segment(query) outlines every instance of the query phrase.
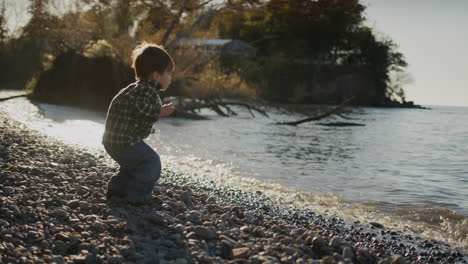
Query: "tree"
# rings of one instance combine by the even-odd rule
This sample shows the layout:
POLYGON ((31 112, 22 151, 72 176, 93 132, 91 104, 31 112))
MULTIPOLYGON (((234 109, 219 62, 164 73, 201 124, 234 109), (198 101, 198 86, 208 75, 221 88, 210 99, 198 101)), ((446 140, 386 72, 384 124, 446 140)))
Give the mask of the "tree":
POLYGON ((395 71, 391 73, 388 85, 387 86, 387 97, 396 100, 400 101, 402 103, 406 103, 406 95, 404 90, 404 86, 415 82, 413 78, 408 72, 404 71, 395 71))
POLYGON ((0 48, 7 35, 6 22, 6 10, 5 3, 6 2, 2 1, 0 3, 0 48))
POLYGON ((47 33, 50 29, 50 15, 48 12, 48 4, 49 0, 30 0, 30 5, 27 11, 31 14, 31 18, 26 26, 25 26, 23 34, 39 42, 46 37, 47 33))

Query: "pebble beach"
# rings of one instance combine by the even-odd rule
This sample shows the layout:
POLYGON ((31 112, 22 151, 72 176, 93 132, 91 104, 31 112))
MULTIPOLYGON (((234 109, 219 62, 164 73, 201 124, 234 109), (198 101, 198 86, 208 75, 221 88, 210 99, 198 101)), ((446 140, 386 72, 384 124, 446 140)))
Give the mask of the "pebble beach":
POLYGON ((0 263, 241 263, 423 263, 467 263, 463 250, 452 247, 442 242, 404 235, 389 229, 377 222, 367 223, 354 222, 349 223, 337 218, 321 216, 309 211, 302 211, 280 207, 261 193, 250 193, 218 186, 209 182, 174 173, 168 168, 163 170, 161 180, 154 189, 155 197, 151 203, 140 206, 134 206, 118 200, 107 200, 105 196, 105 186, 110 177, 117 172, 117 166, 104 154, 91 153, 78 147, 71 146, 26 127, 0 113, 0 263))

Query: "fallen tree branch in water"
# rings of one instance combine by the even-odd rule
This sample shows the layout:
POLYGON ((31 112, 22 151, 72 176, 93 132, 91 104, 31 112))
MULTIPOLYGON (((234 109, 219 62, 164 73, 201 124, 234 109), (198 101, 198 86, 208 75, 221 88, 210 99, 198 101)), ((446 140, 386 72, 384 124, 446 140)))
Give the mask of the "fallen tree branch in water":
POLYGON ((347 126, 365 126, 365 124, 358 123, 342 122, 334 122, 330 123, 320 123, 317 125, 328 126, 340 127, 347 126))
POLYGON ((332 115, 337 114, 341 112, 343 107, 347 105, 354 97, 352 97, 343 101, 342 103, 326 112, 319 115, 295 121, 289 122, 278 122, 274 124, 279 125, 285 125, 296 126, 302 123, 312 121, 316 121, 332 115))
POLYGON ((0 98, 0 102, 5 101, 12 99, 23 97, 26 97, 30 95, 28 94, 20 94, 22 95, 17 95, 4 98, 0 98))
POLYGON ((202 109, 208 109, 212 110, 221 116, 227 117, 232 116, 238 116, 237 112, 232 109, 231 106, 239 106, 244 108, 248 110, 252 117, 255 117, 254 111, 264 116, 269 117, 269 115, 263 110, 256 107, 251 104, 245 102, 233 101, 227 101, 218 99, 214 100, 192 100, 188 102, 185 102, 179 98, 176 104, 176 112, 171 116, 198 120, 209 119, 200 115, 195 112, 202 109))

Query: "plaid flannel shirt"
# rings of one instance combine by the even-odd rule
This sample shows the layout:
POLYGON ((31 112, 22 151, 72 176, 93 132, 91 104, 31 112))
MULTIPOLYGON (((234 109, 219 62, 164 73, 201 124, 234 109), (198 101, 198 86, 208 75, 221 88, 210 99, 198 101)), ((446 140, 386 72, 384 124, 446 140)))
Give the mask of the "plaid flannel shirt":
POLYGON ((106 146, 111 147, 120 147, 129 146, 148 137, 151 132, 153 124, 158 121, 162 106, 161 100, 159 96, 155 83, 144 81, 138 81, 122 89, 113 99, 109 107, 107 114, 104 134, 101 142, 106 146))

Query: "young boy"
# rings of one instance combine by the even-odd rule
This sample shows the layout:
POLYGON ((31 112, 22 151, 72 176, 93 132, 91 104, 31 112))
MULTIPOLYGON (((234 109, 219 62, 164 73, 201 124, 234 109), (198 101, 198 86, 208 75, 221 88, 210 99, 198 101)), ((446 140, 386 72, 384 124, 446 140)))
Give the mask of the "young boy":
POLYGON ((111 178, 107 187, 107 198, 117 197, 124 199, 133 204, 142 204, 152 199, 152 192, 156 181, 160 178, 161 164, 158 154, 142 140, 154 132, 152 126, 159 118, 170 115, 174 110, 174 106, 170 104, 162 105, 159 95, 159 91, 165 91, 171 83, 171 77, 174 66, 172 58, 162 46, 149 43, 143 43, 135 48, 132 53, 132 67, 135 72, 136 81, 120 91, 113 99, 109 107, 106 119, 105 129, 102 142, 107 152, 120 166, 119 173, 111 178))

